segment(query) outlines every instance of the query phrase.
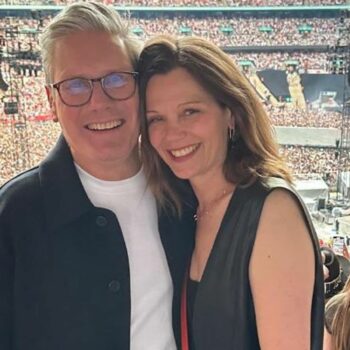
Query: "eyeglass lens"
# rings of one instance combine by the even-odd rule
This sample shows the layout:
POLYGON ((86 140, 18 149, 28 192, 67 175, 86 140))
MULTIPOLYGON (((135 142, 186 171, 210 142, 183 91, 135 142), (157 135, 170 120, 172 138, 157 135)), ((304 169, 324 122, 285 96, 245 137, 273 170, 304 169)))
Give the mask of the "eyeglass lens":
POLYGON ((91 96, 93 88, 93 81, 100 81, 102 88, 106 95, 115 100, 122 100, 127 99, 133 95, 136 86, 135 79, 132 73, 126 73, 114 72, 102 78, 98 79, 73 78, 62 82, 59 87, 59 93, 64 103, 71 106, 77 106, 82 105, 88 102, 91 96))

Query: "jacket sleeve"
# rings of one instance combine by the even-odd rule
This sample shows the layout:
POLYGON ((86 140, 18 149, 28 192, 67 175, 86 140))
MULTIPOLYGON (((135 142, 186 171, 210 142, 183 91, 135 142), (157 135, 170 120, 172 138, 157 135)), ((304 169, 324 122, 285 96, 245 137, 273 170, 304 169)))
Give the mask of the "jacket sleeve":
POLYGON ((13 347, 12 343, 13 335, 13 295, 14 273, 14 259, 13 246, 11 242, 11 238, 9 226, 6 223, 3 202, 0 195, 0 350, 11 350, 13 347))

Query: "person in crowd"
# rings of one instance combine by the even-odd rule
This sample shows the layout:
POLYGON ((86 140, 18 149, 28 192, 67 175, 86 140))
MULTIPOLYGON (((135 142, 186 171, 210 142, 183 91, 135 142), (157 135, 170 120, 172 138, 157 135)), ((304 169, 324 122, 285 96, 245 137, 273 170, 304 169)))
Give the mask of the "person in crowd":
POLYGON ((325 297, 326 301, 335 295, 342 291, 347 281, 350 271, 350 262, 344 256, 338 255, 329 247, 323 246, 321 249, 321 255, 323 260, 323 264, 324 272, 326 269, 327 274, 324 274, 324 283, 325 297))
POLYGON ((138 67, 141 110, 142 155, 147 179, 157 198, 160 206, 171 212, 181 213, 183 203, 172 184, 178 178, 189 181, 198 201, 198 205, 194 219, 196 223, 195 245, 188 267, 183 289, 181 311, 182 349, 200 350, 257 349, 269 350, 322 349, 324 304, 322 263, 317 239, 308 213, 291 185, 291 178, 278 153, 269 119, 255 94, 230 57, 213 44, 203 39, 192 37, 178 39, 161 35, 148 42, 141 53, 138 67))
POLYGON ((350 347, 350 329, 349 325, 350 321, 350 279, 349 276, 341 292, 334 296, 327 302, 325 312, 325 324, 324 339, 323 350, 348 350, 350 347))
POLYGON ((180 291, 185 265, 193 244, 191 235, 194 225, 184 214, 181 221, 162 214, 158 220, 156 201, 147 186, 138 151, 139 124, 136 64, 140 49, 139 43, 131 34, 127 25, 113 8, 96 2, 80 2, 67 7, 45 28, 41 38, 42 59, 47 81, 46 89, 54 119, 59 122, 63 133, 56 146, 40 165, 14 178, 0 189, 0 350, 7 350, 94 350, 99 349, 144 350, 176 350, 179 337, 179 315, 180 291))

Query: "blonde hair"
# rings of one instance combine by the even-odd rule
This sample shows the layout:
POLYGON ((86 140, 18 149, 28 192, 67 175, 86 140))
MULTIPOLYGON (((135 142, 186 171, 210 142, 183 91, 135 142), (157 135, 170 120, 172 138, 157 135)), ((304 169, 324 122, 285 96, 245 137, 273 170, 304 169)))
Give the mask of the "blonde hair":
POLYGON ((231 58, 215 45, 204 39, 195 37, 175 38, 167 36, 159 36, 147 42, 140 56, 138 68, 140 75, 140 82, 142 149, 142 155, 145 172, 151 187, 162 207, 169 207, 179 213, 181 212, 181 203, 177 191, 173 186, 175 177, 153 148, 149 139, 145 114, 146 106, 145 94, 149 80, 156 74, 165 74, 178 67, 183 68, 192 75, 197 82, 210 93, 221 106, 229 108, 235 118, 236 131, 240 135, 233 146, 228 140, 227 154, 223 169, 226 179, 231 182, 242 185, 252 183, 256 178, 265 179, 270 176, 282 177, 291 183, 291 177, 279 153, 269 118, 250 84, 237 67, 231 58))
POLYGON ((326 313, 333 309, 335 310, 333 318, 330 324, 330 328, 332 336, 332 346, 334 350, 350 350, 350 325, 349 327, 350 319, 350 278, 348 278, 346 282, 342 291, 338 294, 334 296, 327 302, 325 310, 326 313))
POLYGON ((116 10, 112 6, 108 6, 97 2, 78 2, 65 7, 49 24, 44 30, 40 37, 40 42, 42 61, 47 83, 52 83, 53 75, 53 69, 55 45, 58 40, 77 32, 89 31, 104 32, 110 34, 113 38, 121 40, 134 67, 135 67, 141 48, 141 43, 131 32, 128 26, 128 22, 122 19, 116 10))

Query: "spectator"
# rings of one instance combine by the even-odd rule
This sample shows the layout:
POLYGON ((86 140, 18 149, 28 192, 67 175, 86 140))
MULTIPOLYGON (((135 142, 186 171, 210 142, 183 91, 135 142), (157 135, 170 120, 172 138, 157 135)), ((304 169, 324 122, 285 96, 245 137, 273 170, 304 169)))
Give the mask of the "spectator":
POLYGON ((350 279, 349 276, 342 291, 338 294, 334 296, 327 302, 325 312, 325 318, 324 345, 323 350, 346 350, 350 349, 350 329, 349 325, 350 319, 350 279))

